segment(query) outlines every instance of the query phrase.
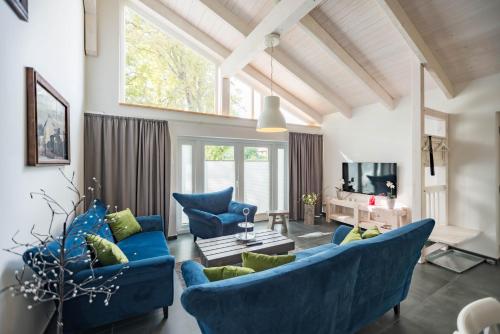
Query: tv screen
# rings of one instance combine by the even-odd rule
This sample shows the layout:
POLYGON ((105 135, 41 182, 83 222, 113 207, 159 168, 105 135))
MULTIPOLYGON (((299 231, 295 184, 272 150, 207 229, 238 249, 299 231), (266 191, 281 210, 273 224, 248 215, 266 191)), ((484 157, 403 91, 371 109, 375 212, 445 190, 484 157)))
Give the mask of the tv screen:
POLYGON ((387 181, 391 181, 396 187, 393 191, 394 195, 397 196, 397 164, 395 163, 358 162, 344 162, 342 167, 344 184, 342 189, 345 191, 365 194, 370 195, 386 195, 388 191, 387 184, 386 186, 387 181))

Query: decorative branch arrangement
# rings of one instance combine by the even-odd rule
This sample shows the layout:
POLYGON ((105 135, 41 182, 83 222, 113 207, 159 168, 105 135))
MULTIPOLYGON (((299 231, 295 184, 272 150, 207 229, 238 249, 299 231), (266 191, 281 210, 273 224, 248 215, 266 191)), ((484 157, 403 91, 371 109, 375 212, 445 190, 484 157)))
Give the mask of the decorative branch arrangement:
MULTIPOLYGON (((0 292, 10 291, 13 297, 22 296, 29 301, 28 309, 46 301, 55 301, 57 308, 57 334, 63 334, 63 310, 64 302, 74 298, 87 296, 89 303, 93 302, 99 294, 104 296, 104 303, 107 307, 113 294, 119 290, 119 286, 114 283, 128 266, 123 266, 113 275, 109 277, 97 276, 94 270, 99 261, 91 255, 96 250, 87 248, 85 236, 89 234, 97 234, 102 228, 109 229, 105 218, 101 219, 92 227, 85 226, 88 222, 76 216, 83 207, 87 196, 81 194, 74 182, 75 174, 69 177, 60 169, 61 174, 68 183, 67 187, 77 198, 72 201, 72 205, 68 210, 42 188, 39 192, 30 193, 31 198, 40 198, 47 204, 51 212, 50 224, 46 233, 35 232, 35 225, 31 228, 30 233, 35 240, 31 242, 21 242, 16 239, 17 232, 12 238, 14 246, 3 250, 22 257, 24 261, 23 269, 15 271, 15 284, 3 288, 0 292), (89 274, 84 277, 73 278, 75 274, 74 266, 78 263, 84 263, 89 274), (55 235, 52 230, 57 217, 62 217, 63 227, 61 235, 55 235)), ((86 214, 91 217, 96 214, 96 205, 97 201, 94 197, 94 188, 89 186, 88 190, 91 194, 90 207, 86 214)), ((100 187, 99 182, 94 178, 95 187, 100 187)))

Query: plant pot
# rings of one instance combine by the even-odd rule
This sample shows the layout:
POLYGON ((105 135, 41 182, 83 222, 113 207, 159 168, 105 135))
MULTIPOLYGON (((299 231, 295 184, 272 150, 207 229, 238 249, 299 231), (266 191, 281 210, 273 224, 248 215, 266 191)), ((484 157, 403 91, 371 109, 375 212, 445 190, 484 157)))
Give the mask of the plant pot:
POLYGON ((309 225, 314 225, 315 210, 315 206, 313 205, 304 205, 304 224, 309 225))
POLYGON ((387 198, 386 201, 386 205, 388 209, 394 209, 396 200, 395 198, 387 198))
POLYGON ((341 190, 337 190, 336 193, 337 199, 342 200, 343 200, 343 191, 341 190))

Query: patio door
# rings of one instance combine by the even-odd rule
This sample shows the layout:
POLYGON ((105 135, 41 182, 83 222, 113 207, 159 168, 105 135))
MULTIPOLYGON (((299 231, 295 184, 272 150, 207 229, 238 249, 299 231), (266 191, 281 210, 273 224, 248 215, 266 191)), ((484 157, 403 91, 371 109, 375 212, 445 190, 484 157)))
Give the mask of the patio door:
MULTIPOLYGON (((287 174, 288 170, 286 143, 219 139, 195 138, 180 138, 178 142, 177 177, 176 191, 187 193, 197 193, 210 192, 222 190, 230 186, 234 187, 233 200, 256 205, 258 209, 256 217, 257 221, 267 219, 267 211, 275 209, 286 209, 288 198, 288 189, 287 174)), ((177 227, 179 234, 188 229, 188 219, 182 212, 182 208, 176 204, 177 227)))

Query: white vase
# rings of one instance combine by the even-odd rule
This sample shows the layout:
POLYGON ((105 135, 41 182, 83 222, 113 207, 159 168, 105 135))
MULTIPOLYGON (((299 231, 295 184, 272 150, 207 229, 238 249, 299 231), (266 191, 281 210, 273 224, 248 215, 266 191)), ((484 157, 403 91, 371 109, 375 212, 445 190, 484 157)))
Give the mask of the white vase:
POLYGON ((386 205, 388 209, 394 209, 396 200, 395 198, 387 198, 386 201, 386 205))

